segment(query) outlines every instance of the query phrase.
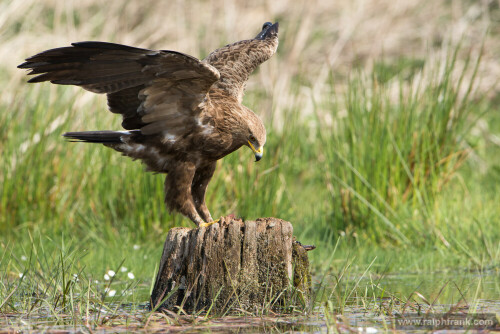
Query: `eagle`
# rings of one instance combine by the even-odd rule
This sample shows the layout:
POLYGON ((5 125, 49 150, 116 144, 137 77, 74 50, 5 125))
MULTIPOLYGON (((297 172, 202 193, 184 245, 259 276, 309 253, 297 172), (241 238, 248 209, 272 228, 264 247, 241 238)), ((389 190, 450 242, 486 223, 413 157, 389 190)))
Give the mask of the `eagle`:
POLYGON ((31 70, 27 75, 36 75, 27 82, 32 83, 49 81, 54 84, 79 86, 94 93, 106 94, 109 111, 122 115, 122 127, 127 131, 96 131, 68 132, 62 135, 72 141, 103 144, 135 160, 141 160, 149 171, 166 174, 164 186, 166 207, 172 212, 178 212, 187 217, 199 227, 206 227, 215 223, 205 203, 206 190, 216 168, 216 161, 245 145, 253 151, 256 161, 261 160, 266 139, 266 129, 261 119, 251 110, 242 104, 242 100, 246 82, 253 71, 276 52, 278 45, 278 23, 266 22, 256 37, 224 46, 214 51, 202 60, 180 52, 168 50, 152 50, 105 42, 91 41, 73 43, 69 46, 47 50, 28 58, 18 68, 31 70))

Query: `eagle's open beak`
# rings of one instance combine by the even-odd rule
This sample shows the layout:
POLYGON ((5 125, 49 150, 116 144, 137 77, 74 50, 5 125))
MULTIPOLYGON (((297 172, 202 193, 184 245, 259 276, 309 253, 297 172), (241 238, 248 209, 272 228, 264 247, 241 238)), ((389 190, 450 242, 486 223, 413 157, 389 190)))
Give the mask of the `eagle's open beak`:
POLYGON ((262 160, 261 159, 263 155, 263 147, 259 147, 257 150, 254 146, 249 140, 248 143, 250 147, 254 153, 255 154, 256 162, 260 160, 262 160))

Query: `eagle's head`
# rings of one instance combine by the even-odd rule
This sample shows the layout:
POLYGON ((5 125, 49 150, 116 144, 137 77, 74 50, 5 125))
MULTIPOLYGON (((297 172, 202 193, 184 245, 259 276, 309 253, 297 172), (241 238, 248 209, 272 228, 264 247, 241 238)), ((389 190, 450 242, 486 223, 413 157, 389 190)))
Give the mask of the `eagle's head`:
POLYGON ((263 154, 263 148, 266 142, 266 130, 262 121, 256 114, 250 111, 249 115, 247 117, 247 126, 246 141, 246 145, 251 148, 255 155, 256 161, 258 161, 262 158, 263 154))

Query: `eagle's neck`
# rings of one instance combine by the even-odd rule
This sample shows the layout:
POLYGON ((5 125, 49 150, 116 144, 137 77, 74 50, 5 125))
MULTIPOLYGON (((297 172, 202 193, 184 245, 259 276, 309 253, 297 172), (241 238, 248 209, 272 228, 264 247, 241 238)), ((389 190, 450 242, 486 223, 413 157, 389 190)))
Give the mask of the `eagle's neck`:
POLYGON ((252 115, 248 114, 253 112, 241 105, 235 98, 229 96, 224 92, 220 90, 216 90, 211 92, 210 96, 211 100, 211 106, 213 109, 214 121, 214 125, 220 137, 219 140, 227 145, 224 154, 228 154, 236 150, 246 144, 248 129, 247 121, 252 115))

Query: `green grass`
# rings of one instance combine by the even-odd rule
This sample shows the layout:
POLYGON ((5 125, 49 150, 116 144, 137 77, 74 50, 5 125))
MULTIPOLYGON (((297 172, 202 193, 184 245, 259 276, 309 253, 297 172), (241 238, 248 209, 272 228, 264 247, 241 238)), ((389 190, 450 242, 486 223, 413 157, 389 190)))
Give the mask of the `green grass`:
MULTIPOLYGON (((320 98, 311 98, 314 114, 303 117, 300 104, 287 111, 283 124, 270 125, 264 160, 254 164, 250 150, 242 149, 222 160, 209 187, 207 201, 214 217, 233 213, 247 219, 274 216, 293 222, 299 241, 319 247, 310 256, 317 285, 315 302, 302 308, 298 314, 308 314, 318 305, 326 316, 336 313, 344 314, 357 307, 391 313, 395 305, 426 305, 414 295, 414 284, 398 292, 382 287, 386 275, 446 271, 462 275, 469 270, 495 273, 500 259, 498 220, 499 185, 499 160, 491 154, 499 149, 486 139, 471 132, 478 120, 490 122, 492 131, 500 131, 500 119, 486 111, 497 107, 473 92, 479 59, 465 56, 465 61, 457 62, 458 48, 440 63, 432 64, 405 61, 394 67, 376 66, 373 71, 353 73, 344 92, 338 92, 332 78, 328 79, 320 98), (400 69, 408 62, 412 75, 400 69)), ((102 96, 86 102, 88 94, 65 87, 22 85, 16 91, 16 103, 0 105, 0 181, 1 185, 0 206, 0 312, 27 315, 48 314, 55 323, 105 327, 114 316, 125 324, 124 314, 140 313, 136 326, 145 326, 151 314, 139 308, 147 301, 166 233, 173 226, 193 226, 187 219, 168 214, 163 205, 163 176, 145 173, 142 166, 103 146, 65 142, 60 135, 68 130, 119 129, 119 119, 106 112, 102 96), (103 280, 109 269, 118 273, 112 281, 103 280), (124 312, 121 303, 131 303, 132 311, 124 312), (135 279, 128 279, 127 272, 134 272, 135 279)), ((441 293, 438 286, 421 295, 428 301, 441 296, 440 304, 457 303, 457 288, 451 287, 453 297, 441 293)), ((245 103, 256 110, 262 109, 267 93, 256 89, 247 95, 245 103)), ((475 294, 472 288, 466 293, 468 301, 498 296, 498 287, 475 294)), ((168 324, 175 324, 178 318, 166 316, 168 324)), ((306 85, 295 81, 295 87, 306 85)))
POLYGON ((335 103, 340 97, 335 97, 321 106, 329 111, 334 123, 320 132, 320 141, 326 156, 325 175, 330 187, 332 206, 333 223, 336 229, 351 233, 363 233, 364 239, 371 239, 379 244, 386 241, 404 244, 421 242, 429 237, 434 238, 441 233, 439 223, 434 215, 434 205, 436 198, 466 159, 468 150, 464 145, 466 133, 470 128, 475 113, 482 113, 472 107, 469 95, 473 88, 476 66, 470 81, 464 82, 464 75, 468 72, 469 58, 460 70, 461 76, 457 79, 452 76, 457 67, 456 58, 457 50, 440 65, 442 73, 438 75, 436 69, 427 82, 408 80, 399 75, 392 84, 378 82, 376 74, 369 78, 354 78, 350 83, 342 105, 335 103), (411 238, 416 234, 420 238, 411 238))

